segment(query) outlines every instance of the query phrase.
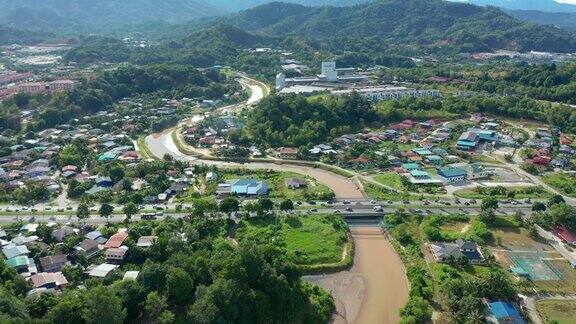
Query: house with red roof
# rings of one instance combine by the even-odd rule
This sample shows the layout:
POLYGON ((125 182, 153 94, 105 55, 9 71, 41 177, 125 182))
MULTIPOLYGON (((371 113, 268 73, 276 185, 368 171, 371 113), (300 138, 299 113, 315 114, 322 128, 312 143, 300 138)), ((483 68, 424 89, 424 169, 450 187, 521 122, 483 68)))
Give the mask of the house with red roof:
POLYGON ((571 145, 573 142, 573 140, 567 135, 563 133, 561 133, 559 137, 559 141, 561 145, 571 145))
POLYGON ((128 233, 117 233, 113 235, 112 235, 109 239, 103 247, 107 249, 112 248, 118 248, 123 245, 124 240, 128 237, 128 233))
POLYGON ((548 156, 537 156, 530 160, 525 161, 528 163, 537 166, 548 166, 552 160, 552 158, 548 156))
POLYGON ((564 226, 563 225, 554 227, 554 232, 556 235, 558 237, 567 244, 576 246, 576 235, 575 235, 564 226))

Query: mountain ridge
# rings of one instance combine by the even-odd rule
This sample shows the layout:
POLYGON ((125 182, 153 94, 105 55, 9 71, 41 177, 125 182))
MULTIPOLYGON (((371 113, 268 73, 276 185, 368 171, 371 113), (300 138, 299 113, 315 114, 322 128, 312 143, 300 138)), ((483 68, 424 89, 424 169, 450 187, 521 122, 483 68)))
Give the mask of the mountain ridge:
POLYGON ((398 0, 381 0, 351 7, 310 7, 294 4, 275 2, 252 8, 222 19, 241 28, 263 35, 276 36, 292 35, 320 39, 353 38, 365 40, 371 38, 393 44, 411 44, 428 45, 436 43, 447 43, 459 46, 465 51, 478 51, 504 48, 518 50, 547 50, 561 52, 570 52, 576 50, 576 34, 548 26, 541 26, 524 22, 512 17, 495 7, 481 7, 473 5, 437 0, 414 0, 409 2, 398 0))

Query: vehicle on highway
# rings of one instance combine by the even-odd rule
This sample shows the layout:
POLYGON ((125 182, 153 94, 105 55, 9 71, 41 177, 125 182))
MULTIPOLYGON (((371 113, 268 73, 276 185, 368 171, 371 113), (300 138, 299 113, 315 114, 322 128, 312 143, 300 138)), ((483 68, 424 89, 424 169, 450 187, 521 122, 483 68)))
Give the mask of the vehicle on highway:
POLYGON ((48 211, 52 210, 52 207, 48 206, 46 206, 45 205, 44 210, 48 211))
POLYGON ((141 214, 140 218, 142 219, 140 220, 156 220, 156 218, 157 218, 155 213, 143 213, 145 214, 141 214))
POLYGON ((370 203, 372 204, 376 204, 377 203, 376 200, 371 200, 370 203))
POLYGON ((64 208, 61 207, 56 210, 59 212, 64 212, 64 208))
POLYGON ((350 207, 347 207, 345 210, 348 212, 352 212, 354 210, 350 207))
POLYGON ((318 212, 318 209, 313 208, 315 209, 310 209, 309 212, 314 213, 318 212))
POLYGON ((382 206, 381 206, 377 205, 379 206, 374 206, 373 210, 376 212, 383 212, 383 210, 382 206))
POLYGON ((336 209, 335 211, 334 209, 334 213, 338 214, 339 212, 340 214, 340 210, 336 209))
POLYGON ((346 205, 352 203, 348 200, 343 200, 343 204, 345 204, 346 205))
POLYGON ((66 210, 72 210, 73 209, 72 206, 68 206, 67 205, 66 210))

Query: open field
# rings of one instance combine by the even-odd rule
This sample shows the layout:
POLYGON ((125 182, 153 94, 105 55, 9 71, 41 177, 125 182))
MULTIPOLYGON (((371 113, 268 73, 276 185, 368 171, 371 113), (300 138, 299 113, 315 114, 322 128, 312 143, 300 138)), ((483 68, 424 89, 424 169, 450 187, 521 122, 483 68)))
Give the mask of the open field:
POLYGON ((451 222, 448 222, 441 225, 440 228, 441 231, 451 232, 460 233, 465 233, 469 227, 470 226, 470 222, 460 221, 455 221, 451 222))
POLYGON ((553 248, 543 239, 535 239, 531 237, 526 229, 518 227, 500 227, 496 228, 490 228, 494 239, 489 248, 498 250, 499 249, 517 251, 553 251, 553 248))
POLYGON ((564 194, 572 197, 576 197, 576 178, 570 175, 565 173, 558 172, 556 173, 551 173, 545 174, 542 178, 544 182, 558 190, 564 194))
POLYGON ((576 323, 576 301, 564 300, 542 300, 536 302, 536 307, 539 314, 542 320, 546 323, 548 323, 552 321, 556 321, 561 324, 569 324, 576 323))
POLYGON ((363 181, 363 186, 366 193, 368 197, 375 199, 387 200, 392 201, 413 200, 417 200, 420 196, 415 194, 411 194, 406 192, 398 193, 394 193, 386 189, 375 184, 363 181))
POLYGON ((347 241, 347 231, 344 223, 338 216, 318 216, 316 217, 285 217, 278 220, 275 218, 255 218, 244 220, 240 223, 236 235, 240 241, 244 238, 249 237, 265 241, 273 240, 278 242, 285 247, 291 260, 298 265, 312 265, 336 263, 340 262, 343 258, 343 251, 347 241))
POLYGON ((405 189, 402 183, 401 176, 398 174, 394 172, 385 172, 385 173, 374 176, 374 180, 382 184, 399 190, 403 190, 405 189))

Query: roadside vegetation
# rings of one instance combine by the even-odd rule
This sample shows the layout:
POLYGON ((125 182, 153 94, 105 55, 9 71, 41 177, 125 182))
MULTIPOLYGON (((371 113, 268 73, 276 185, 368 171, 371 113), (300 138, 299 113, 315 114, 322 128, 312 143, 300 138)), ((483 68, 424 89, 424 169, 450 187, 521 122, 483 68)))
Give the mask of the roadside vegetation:
POLYGON ((560 172, 554 173, 548 173, 543 175, 542 178, 544 182, 558 190, 567 196, 576 197, 576 177, 566 173, 560 172))
POLYGON ((532 199, 547 199, 554 195, 542 187, 538 186, 522 187, 505 187, 499 186, 497 187, 479 187, 472 189, 465 189, 457 190, 454 194, 455 196, 468 199, 483 199, 487 197, 492 197, 498 199, 523 199, 527 198, 532 199))

